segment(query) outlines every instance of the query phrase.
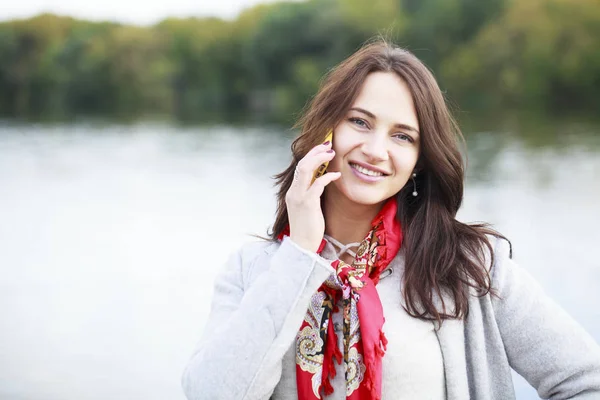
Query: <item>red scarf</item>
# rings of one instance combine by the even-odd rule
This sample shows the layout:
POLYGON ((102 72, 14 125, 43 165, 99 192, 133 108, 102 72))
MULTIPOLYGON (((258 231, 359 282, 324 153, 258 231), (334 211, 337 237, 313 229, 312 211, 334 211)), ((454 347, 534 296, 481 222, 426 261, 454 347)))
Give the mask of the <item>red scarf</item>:
MULTIPOLYGON (((372 222, 372 228, 358 248, 352 266, 338 259, 331 263, 337 273, 329 277, 312 297, 308 310, 296 339, 296 373, 299 400, 315 400, 334 392, 330 381, 336 374, 334 360, 341 365, 342 357, 346 365, 346 399, 351 400, 381 399, 382 361, 387 342, 382 330, 384 319, 382 305, 375 286, 378 282, 380 274, 395 256, 400 248, 402 240, 402 231, 396 217, 397 207, 396 199, 392 198, 384 206, 372 222), (341 298, 343 309, 343 319, 344 353, 340 351, 337 345, 337 336, 333 326, 332 313, 338 311, 338 302, 341 298)), ((325 247, 324 239, 317 253, 325 247)))

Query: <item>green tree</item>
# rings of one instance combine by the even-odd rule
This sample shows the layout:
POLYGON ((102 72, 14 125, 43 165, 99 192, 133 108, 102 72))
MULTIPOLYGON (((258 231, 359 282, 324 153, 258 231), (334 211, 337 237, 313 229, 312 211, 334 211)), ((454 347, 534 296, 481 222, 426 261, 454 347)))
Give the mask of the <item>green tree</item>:
POLYGON ((579 108, 596 109, 600 104, 600 29, 600 6, 596 0, 529 0, 525 1, 512 1, 498 20, 488 25, 471 41, 466 43, 444 62, 443 74, 451 92, 457 94, 465 104, 480 104, 488 108, 502 106, 550 109, 579 108))

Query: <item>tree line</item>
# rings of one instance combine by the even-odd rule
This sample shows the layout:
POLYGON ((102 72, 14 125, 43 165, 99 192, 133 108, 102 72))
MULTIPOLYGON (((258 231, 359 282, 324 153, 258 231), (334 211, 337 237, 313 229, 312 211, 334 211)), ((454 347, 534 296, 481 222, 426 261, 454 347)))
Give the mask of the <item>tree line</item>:
POLYGON ((124 118, 155 117, 173 118, 184 121, 266 121, 291 122, 317 89, 323 74, 375 35, 382 35, 412 51, 433 70, 447 96, 463 110, 530 109, 548 113, 577 112, 596 114, 600 109, 600 2, 592 0, 310 0, 261 5, 245 10, 234 21, 215 18, 168 18, 154 25, 145 27, 108 22, 92 22, 48 14, 0 23, 0 117, 31 119, 66 119, 81 115, 124 118))

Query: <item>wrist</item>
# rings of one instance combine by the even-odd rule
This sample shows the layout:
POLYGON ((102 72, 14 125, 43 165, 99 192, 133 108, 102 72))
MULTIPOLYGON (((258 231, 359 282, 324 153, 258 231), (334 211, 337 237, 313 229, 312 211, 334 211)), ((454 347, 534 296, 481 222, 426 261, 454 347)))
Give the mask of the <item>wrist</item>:
POLYGON ((319 247, 320 243, 320 241, 316 243, 312 240, 292 235, 290 235, 290 238, 292 242, 303 249, 311 252, 316 253, 319 247))

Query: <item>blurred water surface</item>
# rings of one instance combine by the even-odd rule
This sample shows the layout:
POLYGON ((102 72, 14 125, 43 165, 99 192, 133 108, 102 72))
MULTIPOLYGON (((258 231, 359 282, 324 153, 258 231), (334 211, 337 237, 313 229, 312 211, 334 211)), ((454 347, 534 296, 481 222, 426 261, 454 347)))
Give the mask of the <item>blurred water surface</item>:
MULTIPOLYGON (((184 399, 179 383, 181 372, 203 328, 208 312, 214 276, 228 255, 255 233, 264 234, 274 215, 274 191, 270 177, 288 164, 291 133, 269 128, 183 127, 150 124, 128 125, 0 125, 0 399, 44 400, 91 399, 184 399)), ((600 342, 600 271, 597 248, 600 238, 600 128, 583 127, 530 135, 509 127, 468 135, 469 165, 464 205, 458 217, 465 221, 488 221, 513 241, 515 259, 532 273, 553 297, 600 342)), ((535 392, 516 376, 518 399, 536 399, 535 392)))

